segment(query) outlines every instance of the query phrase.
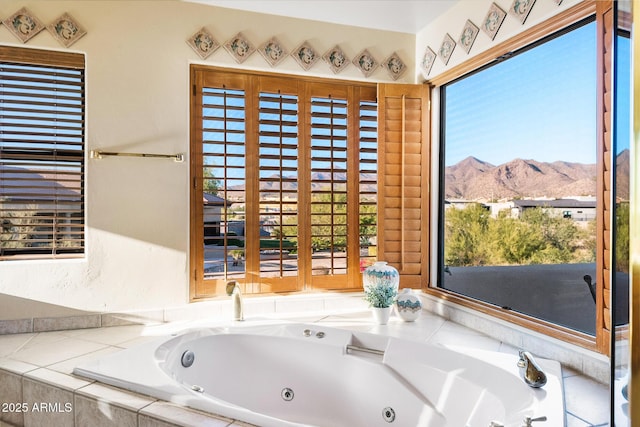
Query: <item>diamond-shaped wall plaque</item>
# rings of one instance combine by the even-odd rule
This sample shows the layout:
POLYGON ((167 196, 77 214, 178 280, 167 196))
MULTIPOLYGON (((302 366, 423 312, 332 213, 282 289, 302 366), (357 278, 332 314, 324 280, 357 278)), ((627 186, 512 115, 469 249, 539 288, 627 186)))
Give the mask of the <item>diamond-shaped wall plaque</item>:
POLYGON ((316 62, 319 58, 319 57, 315 49, 306 41, 299 46, 291 53, 297 63, 306 71, 310 69, 316 62))
POLYGON ((67 13, 65 13, 47 26, 48 31, 65 47, 69 47, 84 35, 86 34, 86 30, 79 25, 76 20, 67 13))
POLYGON ((213 37, 207 29, 203 27, 203 28, 198 31, 187 40, 187 44, 203 59, 205 59, 211 55, 214 51, 218 49, 220 45, 213 37))
POLYGON ((340 72, 349 65, 349 61, 345 54, 340 47, 337 45, 330 49, 323 55, 323 59, 328 63, 331 70, 336 74, 340 72))
POLYGON ((238 63, 243 63, 255 50, 255 48, 241 32, 235 36, 228 40, 224 45, 225 48, 238 63))
POLYGON ((14 35, 24 43, 25 43, 45 28, 43 24, 26 8, 23 8, 18 11, 4 20, 3 23, 14 35))

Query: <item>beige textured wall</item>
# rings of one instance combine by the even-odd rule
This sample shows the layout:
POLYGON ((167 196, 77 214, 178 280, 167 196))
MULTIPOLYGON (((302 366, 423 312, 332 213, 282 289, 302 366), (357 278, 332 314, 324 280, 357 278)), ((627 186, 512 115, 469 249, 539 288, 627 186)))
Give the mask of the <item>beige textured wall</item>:
MULTIPOLYGON (((86 35, 68 48, 63 48, 46 29, 23 45, 4 25, 0 26, 0 44, 80 52, 86 54, 87 119, 86 134, 87 150, 163 153, 189 153, 189 63, 329 77, 335 76, 322 60, 306 73, 290 56, 273 70, 257 51, 240 66, 222 47, 204 61, 187 45, 186 39, 205 26, 221 44, 240 31, 257 46, 275 35, 290 52, 306 39, 322 54, 338 43, 350 58, 366 48, 380 61, 396 50, 409 68, 400 81, 413 81, 414 35, 378 31, 236 11, 176 0, 110 1, 3 0, 0 4, 0 21, 25 6, 46 25, 67 11, 88 31, 86 35)), ((175 163, 168 160, 129 158, 106 158, 99 160, 87 159, 86 169, 87 233, 86 258, 81 260, 0 262, 0 293, 86 310, 127 310, 178 305, 188 302, 188 163, 175 163)), ((351 64, 337 77, 374 81, 392 81, 382 68, 367 79, 351 64)))

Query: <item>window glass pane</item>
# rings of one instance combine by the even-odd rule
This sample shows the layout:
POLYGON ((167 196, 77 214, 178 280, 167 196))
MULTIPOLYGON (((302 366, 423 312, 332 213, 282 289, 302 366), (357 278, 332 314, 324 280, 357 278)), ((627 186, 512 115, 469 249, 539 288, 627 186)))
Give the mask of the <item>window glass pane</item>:
POLYGON ((630 175, 631 105, 630 87, 631 69, 630 34, 624 31, 620 31, 616 38, 616 63, 615 122, 615 184, 616 193, 614 238, 615 242, 615 251, 614 255, 615 263, 615 302, 614 300, 615 318, 614 324, 617 326, 629 324, 629 284, 630 250, 629 246, 630 230, 630 175))
POLYGON ((614 124, 613 153, 615 153, 615 179, 614 183, 615 193, 613 241, 613 261, 614 269, 611 287, 613 291, 611 304, 612 322, 615 327, 612 333, 611 359, 612 381, 611 425, 618 427, 630 426, 628 406, 628 384, 631 373, 629 364, 630 360, 629 320, 630 274, 630 166, 631 121, 632 117, 631 106, 631 36, 630 32, 631 16, 631 2, 623 1, 616 4, 617 28, 614 51, 615 89, 613 93, 614 99, 614 124))
POLYGON ((245 273, 244 255, 245 239, 245 126, 244 92, 238 90, 203 88, 202 102, 203 108, 203 205, 204 249, 204 278, 212 279, 242 278, 245 273))
POLYGON ((377 259, 377 194, 378 186, 377 177, 378 159, 377 124, 377 102, 364 101, 360 103, 359 154, 359 210, 360 266, 361 271, 377 259))
POLYGON ((347 266, 347 193, 346 189, 347 177, 347 100, 315 97, 311 101, 311 229, 312 253, 312 275, 337 274, 346 274, 347 266))
POLYGON ((260 277, 273 277, 296 276, 298 272, 298 114, 298 103, 297 96, 274 93, 261 93, 259 98, 259 187, 260 223, 260 277))
POLYGON ((576 27, 449 84, 443 88, 442 200, 441 261, 440 286, 453 291, 560 325, 591 334, 595 334, 595 302, 591 295, 586 276, 595 277, 596 147, 596 55, 595 22, 590 22, 576 27))

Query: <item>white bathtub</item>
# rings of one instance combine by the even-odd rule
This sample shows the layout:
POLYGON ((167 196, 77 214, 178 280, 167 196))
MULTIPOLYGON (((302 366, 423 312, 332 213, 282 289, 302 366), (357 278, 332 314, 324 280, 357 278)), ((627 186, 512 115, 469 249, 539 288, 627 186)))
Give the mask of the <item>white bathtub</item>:
POLYGON ((517 356, 500 353, 453 349, 378 335, 314 325, 284 324, 198 329, 122 351, 76 368, 76 374, 129 390, 261 426, 386 427, 488 427, 493 420, 507 426, 521 427, 525 417, 547 416, 547 421, 534 424, 540 427, 564 427, 564 409, 560 365, 555 361, 537 360, 548 376, 547 384, 541 389, 529 388, 521 379, 517 366, 517 356), (371 354, 357 348, 374 350, 371 354))

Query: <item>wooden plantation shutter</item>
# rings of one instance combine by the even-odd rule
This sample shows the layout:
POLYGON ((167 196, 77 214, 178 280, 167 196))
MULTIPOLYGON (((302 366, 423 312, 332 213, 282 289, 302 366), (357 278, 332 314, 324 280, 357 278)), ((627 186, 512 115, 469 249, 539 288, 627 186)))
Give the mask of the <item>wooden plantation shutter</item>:
POLYGON ((296 242, 300 233, 299 226, 298 208, 300 201, 298 189, 300 185, 299 108, 298 83, 290 79, 278 78, 260 77, 258 91, 258 186, 259 225, 251 228, 257 235, 259 251, 250 271, 259 271, 253 281, 258 284, 255 292, 275 292, 300 290, 302 285, 298 278, 300 267, 299 246, 296 242))
POLYGON ((346 88, 335 88, 331 86, 315 85, 310 101, 310 152, 311 156, 310 173, 310 227, 312 243, 311 254, 312 287, 340 287, 335 282, 346 282, 347 272, 347 246, 351 244, 351 240, 347 233, 347 206, 351 204, 347 197, 347 144, 348 128, 347 121, 352 119, 348 114, 348 106, 346 88))
POLYGON ((598 114, 597 131, 598 138, 597 143, 597 200, 596 271, 596 343, 598 351, 602 353, 609 353, 612 326, 611 321, 611 282, 615 267, 611 264, 613 251, 611 238, 615 221, 612 217, 615 201, 615 195, 612 190, 613 184, 613 171, 615 160, 612 143, 612 105, 613 59, 614 17, 613 5, 611 1, 597 2, 596 8, 597 36, 597 82, 598 86, 597 95, 598 114))
POLYGON ((314 289, 361 289, 360 264, 375 257, 378 231, 374 213, 377 199, 377 114, 376 89, 372 87, 315 83, 308 86, 309 143, 308 188, 308 207, 304 215, 311 219, 308 227, 310 234, 309 250, 311 268, 304 280, 314 289), (323 246, 322 251, 315 251, 314 244, 323 246))
POLYGON ((191 270, 193 274, 191 293, 195 298, 224 293, 226 281, 245 279, 246 264, 240 259, 238 264, 228 261, 235 251, 243 251, 248 244, 243 223, 235 219, 243 213, 231 211, 232 203, 241 204, 246 200, 246 163, 248 124, 246 116, 250 101, 246 94, 250 85, 246 76, 196 72, 192 74, 193 94, 192 123, 191 166, 193 182, 191 196, 191 270))
POLYGON ((378 109, 377 102, 364 99, 359 102, 359 133, 358 158, 357 156, 359 175, 358 183, 359 203, 358 219, 359 229, 359 244, 358 248, 359 268, 363 269, 372 264, 377 258, 378 224, 378 127, 377 119, 378 115, 378 109))
POLYGON ((85 90, 84 55, 0 46, 0 178, 0 259, 72 257, 82 256, 84 252, 84 157, 85 90))
POLYGON ((329 84, 313 79, 226 70, 192 65, 191 124, 191 266, 192 276, 190 294, 192 299, 223 295, 227 280, 237 280, 245 293, 287 292, 317 289, 361 289, 360 261, 376 256, 377 228, 375 217, 377 156, 377 131, 376 88, 374 84, 333 81, 329 84))
POLYGON ((410 287, 428 286, 429 270, 429 205, 430 159, 429 88, 425 85, 380 84, 378 90, 379 120, 379 169, 378 224, 379 230, 378 259, 389 263, 398 269, 401 275, 401 286, 410 287))

